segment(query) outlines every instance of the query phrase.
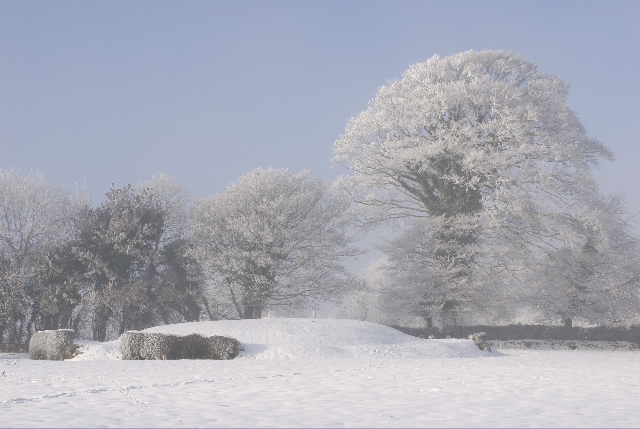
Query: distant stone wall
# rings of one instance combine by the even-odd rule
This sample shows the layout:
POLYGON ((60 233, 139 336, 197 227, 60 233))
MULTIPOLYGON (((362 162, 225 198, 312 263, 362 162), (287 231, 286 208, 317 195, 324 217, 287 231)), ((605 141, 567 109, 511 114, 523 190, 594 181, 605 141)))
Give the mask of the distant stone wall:
POLYGON ((496 350, 513 349, 548 350, 583 350, 598 351, 602 350, 611 351, 636 351, 640 350, 640 345, 626 341, 593 341, 571 340, 542 340, 531 339, 527 340, 496 340, 487 343, 496 350))
POLYGON ((235 358, 241 349, 240 343, 235 339, 223 336, 216 336, 206 337, 196 334, 185 336, 179 336, 155 333, 148 333, 136 331, 127 331, 120 336, 119 345, 123 360, 160 360, 191 359, 207 359, 226 360, 235 358))
MULTIPOLYGON (((522 325, 492 326, 479 325, 475 326, 456 326, 450 337, 455 338, 467 338, 474 333, 486 332, 488 340, 534 340, 593 341, 627 341, 640 345, 640 326, 622 327, 608 327, 604 326, 589 328, 536 325, 522 325)), ((419 329, 394 326, 392 327, 411 336, 427 338, 431 335, 436 338, 442 338, 447 337, 437 328, 419 329)))
POLYGON ((29 358, 37 360, 63 360, 73 358, 77 352, 77 347, 74 343, 75 333, 72 329, 63 329, 54 331, 38 331, 32 335, 29 344, 29 358))

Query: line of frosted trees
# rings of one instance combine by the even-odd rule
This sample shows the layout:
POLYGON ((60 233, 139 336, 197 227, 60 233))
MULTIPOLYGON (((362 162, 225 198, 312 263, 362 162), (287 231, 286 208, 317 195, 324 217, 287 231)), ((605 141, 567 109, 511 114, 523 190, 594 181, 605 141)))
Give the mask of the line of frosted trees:
POLYGON ((350 222, 347 213, 351 203, 323 180, 311 178, 308 172, 291 174, 286 170, 258 169, 246 175, 212 198, 197 200, 193 205, 186 189, 170 177, 159 173, 149 181, 122 188, 112 187, 101 205, 94 209, 86 192, 72 192, 46 182, 42 176, 32 173, 22 174, 9 170, 0 172, 0 342, 24 342, 37 330, 71 328, 83 336, 102 341, 117 336, 127 330, 140 330, 155 325, 207 319, 260 318, 265 308, 274 306, 305 307, 311 301, 338 298, 346 293, 353 281, 343 263, 344 259, 359 254, 347 232, 350 222))
POLYGON ((300 307, 353 295, 342 316, 395 324, 416 316, 429 326, 436 317, 443 324, 455 324, 456 319, 496 322, 527 316, 529 320, 592 323, 637 323, 640 306, 640 246, 621 196, 602 196, 592 173, 600 160, 614 157, 604 145, 588 136, 576 116, 566 105, 567 86, 558 77, 545 75, 518 55, 498 51, 468 52, 444 58, 436 57, 411 67, 401 79, 381 88, 366 110, 348 122, 345 133, 334 143, 334 161, 353 172, 333 183, 311 177, 308 171, 293 175, 286 170, 258 169, 238 179, 222 193, 192 202, 187 190, 171 178, 159 173, 150 181, 111 190, 96 209, 85 192, 72 192, 48 183, 38 174, 0 171, 0 342, 23 342, 37 329, 74 328, 80 335, 103 341, 127 330, 200 319, 259 318, 265 310, 278 306, 300 307), (343 263, 361 253, 354 245, 355 240, 383 225, 392 226, 395 236, 379 245, 385 256, 359 275, 350 274, 343 263))

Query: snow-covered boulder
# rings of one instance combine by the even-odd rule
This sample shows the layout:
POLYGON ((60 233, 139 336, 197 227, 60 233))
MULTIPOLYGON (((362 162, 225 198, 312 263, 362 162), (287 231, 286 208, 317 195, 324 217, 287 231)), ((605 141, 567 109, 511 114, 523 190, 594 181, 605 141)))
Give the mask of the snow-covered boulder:
POLYGON ((239 342, 232 338, 218 335, 207 337, 196 334, 182 336, 134 331, 129 331, 122 334, 119 341, 119 345, 123 360, 167 360, 182 359, 212 359, 223 360, 232 359, 237 356, 241 348, 239 342))
POLYGON ((74 330, 68 329, 62 329, 60 330, 55 330, 39 331, 33 334, 29 343, 29 356, 31 359, 58 360, 71 359, 76 355, 77 347, 74 343, 75 334, 74 330))
POLYGON ((481 333, 477 333, 470 335, 469 335, 468 339, 474 341, 474 344, 481 350, 486 352, 490 352, 491 350, 490 346, 485 342, 487 336, 486 332, 479 332, 481 333))

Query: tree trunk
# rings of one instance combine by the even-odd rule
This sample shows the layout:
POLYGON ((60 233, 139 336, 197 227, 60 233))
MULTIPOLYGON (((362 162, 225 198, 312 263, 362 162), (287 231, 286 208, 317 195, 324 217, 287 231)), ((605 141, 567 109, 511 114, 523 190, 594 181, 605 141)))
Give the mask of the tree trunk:
POLYGON ((96 341, 104 342, 106 339, 106 321, 100 320, 94 320, 93 335, 93 340, 96 341))
POLYGON ((202 297, 204 306, 210 320, 212 321, 216 319, 214 319, 207 300, 205 297, 202 297))
POLYGON ((16 317, 14 308, 12 308, 11 307, 9 316, 10 320, 10 332, 9 343, 13 344, 17 342, 17 334, 15 317, 16 317))
POLYGON ((570 328, 572 327, 572 319, 569 317, 565 318, 563 318, 563 322, 565 327, 570 328))
POLYGON ((258 307, 254 306, 246 306, 245 309, 243 316, 243 319, 261 319, 261 317, 262 309, 258 307))
POLYGON ((446 301, 442 308, 442 336, 449 336, 453 337, 455 333, 456 325, 456 318, 457 314, 458 306, 456 301, 450 300, 451 301, 446 301))
POLYGON ((126 324, 128 324, 128 313, 126 305, 125 307, 122 311, 122 317, 119 329, 119 335, 121 335, 125 332, 126 328, 126 324))
POLYGON ((110 317, 105 310, 98 310, 94 316, 93 325, 93 340, 103 342, 106 340, 107 331, 107 327, 108 321, 110 317))
POLYGON ((82 312, 80 311, 75 317, 73 321, 72 329, 77 333, 75 334, 79 334, 80 324, 82 321, 82 312))
POLYGON ((430 315, 429 315, 425 317, 426 325, 427 323, 427 328, 432 328, 433 324, 432 320, 432 316, 430 315))

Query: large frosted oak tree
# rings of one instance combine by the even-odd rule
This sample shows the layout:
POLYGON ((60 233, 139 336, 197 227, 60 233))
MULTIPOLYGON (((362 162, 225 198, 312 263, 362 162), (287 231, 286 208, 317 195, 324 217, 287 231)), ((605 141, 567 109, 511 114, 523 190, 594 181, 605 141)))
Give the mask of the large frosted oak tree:
MULTIPOLYGON (((381 88, 366 110, 348 122, 345 132, 335 144, 333 161, 351 170, 353 175, 341 179, 343 187, 364 209, 360 218, 365 225, 397 219, 419 219, 427 240, 408 250, 406 240, 399 245, 420 270, 432 265, 434 274, 423 285, 423 303, 455 307, 458 301, 473 301, 487 292, 481 288, 480 274, 505 263, 508 249, 517 252, 554 249, 577 238, 567 226, 581 201, 599 190, 591 172, 601 159, 613 159, 613 153, 596 140, 588 137, 584 128, 566 102, 568 87, 559 77, 541 73, 536 65, 515 54, 499 51, 470 51, 444 58, 437 56, 409 68, 402 77, 381 88)), ((409 233, 406 238, 415 242, 416 233, 409 233)))

